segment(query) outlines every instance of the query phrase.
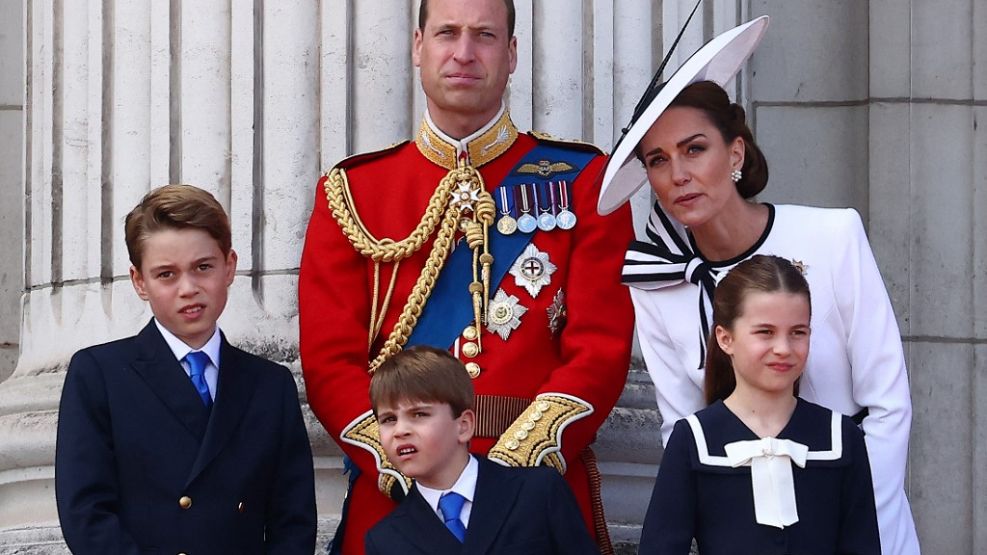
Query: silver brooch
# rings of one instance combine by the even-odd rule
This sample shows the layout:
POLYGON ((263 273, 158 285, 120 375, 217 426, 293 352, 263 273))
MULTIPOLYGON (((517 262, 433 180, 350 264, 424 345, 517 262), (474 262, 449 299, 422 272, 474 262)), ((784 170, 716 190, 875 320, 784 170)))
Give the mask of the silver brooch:
POLYGON ((557 270, 556 265, 550 261, 547 253, 541 251, 533 244, 529 244, 524 251, 515 261, 510 270, 510 274, 514 276, 515 284, 526 289, 532 297, 536 297, 542 288, 550 283, 552 274, 557 270))
POLYGON ((526 313, 528 309, 520 304, 519 300, 516 296, 507 294, 502 289, 498 289, 497 293, 490 303, 488 309, 487 328, 490 332, 498 334, 502 339, 506 341, 513 330, 517 329, 520 324, 520 317, 526 313))

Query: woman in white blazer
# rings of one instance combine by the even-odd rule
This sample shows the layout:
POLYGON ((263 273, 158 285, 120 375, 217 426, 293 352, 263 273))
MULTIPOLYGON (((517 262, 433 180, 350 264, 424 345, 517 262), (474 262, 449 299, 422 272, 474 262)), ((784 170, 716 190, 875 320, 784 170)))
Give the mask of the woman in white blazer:
POLYGON ((761 203, 754 198, 768 183, 768 166, 747 125, 743 108, 731 102, 721 85, 730 80, 756 46, 768 24, 765 16, 716 37, 696 53, 664 85, 652 85, 637 109, 634 120, 616 147, 606 170, 598 211, 609 214, 647 181, 657 198, 646 232, 647 240, 633 242, 627 253, 622 280, 631 288, 641 349, 656 390, 664 444, 677 421, 704 407, 703 386, 706 340, 710 334, 711 298, 717 282, 732 266, 759 253, 787 258, 802 269, 811 289, 811 350, 798 394, 805 399, 853 417, 863 429, 871 463, 882 548, 884 554, 919 554, 913 519, 903 487, 911 417, 911 403, 900 334, 886 290, 857 212, 852 209, 831 209, 761 203))

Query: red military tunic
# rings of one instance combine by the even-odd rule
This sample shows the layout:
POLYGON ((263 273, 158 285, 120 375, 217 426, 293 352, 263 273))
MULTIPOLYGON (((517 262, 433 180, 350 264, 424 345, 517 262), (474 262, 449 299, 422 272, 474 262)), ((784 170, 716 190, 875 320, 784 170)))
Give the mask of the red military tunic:
MULTIPOLYGON (((593 532, 589 473, 581 456, 618 399, 624 384, 629 363, 633 317, 627 289, 619 283, 623 254, 633 234, 628 207, 604 218, 595 212, 604 157, 597 153, 572 185, 571 209, 579 220, 571 230, 537 231, 531 242, 557 268, 534 296, 508 273, 499 284, 490 284, 490 298, 500 289, 527 309, 505 339, 484 326, 480 353, 470 358, 469 333, 447 347, 479 373, 473 380, 477 397, 477 434, 470 446, 473 453, 495 456, 510 464, 547 464, 563 471, 593 532), (550 307, 556 311, 564 305, 564 325, 550 326, 550 307)), ((356 251, 329 208, 325 176, 320 180, 304 247, 299 281, 300 351, 309 404, 327 431, 362 471, 351 492, 342 553, 363 553, 364 533, 395 506, 378 488, 382 451, 377 440, 354 433, 371 422, 368 365, 394 327, 431 250, 433 235, 416 253, 401 261, 379 333, 368 345, 375 277, 375 262, 356 251)), ((405 239, 420 222, 435 188, 455 163, 456 147, 426 119, 416 141, 346 160, 339 164, 348 182, 353 210, 367 232, 378 238, 405 239)), ((492 191, 541 139, 518 133, 504 111, 462 147, 482 176, 488 191, 492 191)), ((377 307, 385 300, 394 264, 380 264, 377 307)), ((590 146, 553 143, 555 147, 586 149, 590 146)))

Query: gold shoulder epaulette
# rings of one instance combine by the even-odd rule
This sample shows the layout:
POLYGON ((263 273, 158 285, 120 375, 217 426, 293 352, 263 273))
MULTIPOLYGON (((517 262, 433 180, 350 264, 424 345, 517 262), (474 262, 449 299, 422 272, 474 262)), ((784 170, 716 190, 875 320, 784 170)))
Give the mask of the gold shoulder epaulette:
POLYGON ((409 142, 407 139, 390 145, 381 149, 367 152, 357 153, 344 158, 338 162, 331 168, 324 173, 328 174, 333 168, 338 168, 349 169, 366 162, 372 160, 379 158, 392 152, 409 142))
POLYGON ((596 154, 604 155, 608 154, 598 147, 590 143, 576 140, 564 139, 558 138, 547 133, 531 130, 527 133, 540 142, 544 142, 585 151, 592 152, 596 154))

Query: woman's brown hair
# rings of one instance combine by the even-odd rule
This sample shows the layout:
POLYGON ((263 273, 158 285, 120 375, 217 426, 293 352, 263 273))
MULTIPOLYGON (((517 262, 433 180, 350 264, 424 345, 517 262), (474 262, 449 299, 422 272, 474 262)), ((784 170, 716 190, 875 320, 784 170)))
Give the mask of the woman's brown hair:
POLYGON ((722 87, 712 81, 700 81, 685 87, 671 103, 669 107, 688 107, 700 110, 719 131, 726 143, 730 143, 739 136, 743 139, 745 149, 744 162, 741 169, 742 177, 736 184, 737 190, 744 199, 752 198, 764 189, 768 180, 768 165, 766 159, 754 140, 752 133, 746 122, 745 110, 739 105, 730 101, 729 97, 722 87))
POLYGON ((730 396, 736 386, 736 380, 731 359, 720 347, 715 334, 716 325, 731 331, 736 320, 742 316, 743 303, 750 292, 774 293, 779 292, 803 295, 811 308, 811 299, 808 285, 800 270, 784 258, 768 255, 756 255, 738 264, 722 279, 715 289, 713 301, 713 331, 708 340, 704 385, 704 392, 707 405, 730 396))

